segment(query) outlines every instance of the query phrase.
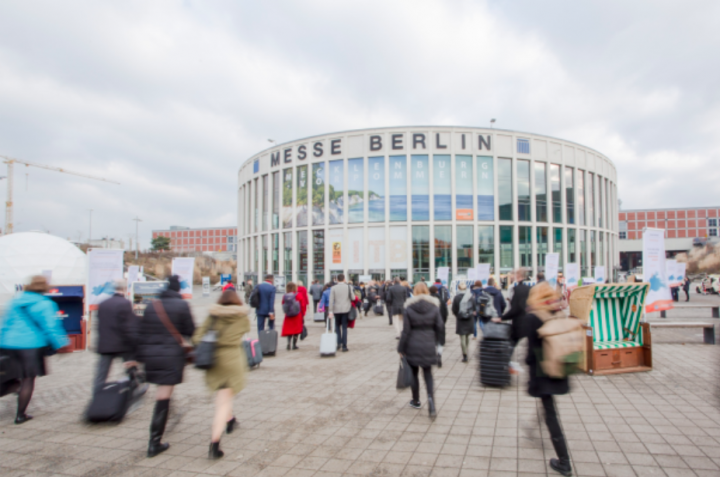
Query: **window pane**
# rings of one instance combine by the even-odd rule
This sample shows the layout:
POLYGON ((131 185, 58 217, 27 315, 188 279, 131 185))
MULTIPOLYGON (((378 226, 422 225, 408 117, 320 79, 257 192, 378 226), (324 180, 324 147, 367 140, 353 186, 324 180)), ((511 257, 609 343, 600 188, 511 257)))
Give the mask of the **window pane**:
POLYGON ((430 239, 429 226, 412 226, 412 245, 413 275, 416 282, 418 278, 416 274, 424 275, 429 279, 430 265, 430 239))
POLYGON ((325 225, 325 186, 326 178, 325 163, 316 163, 312 165, 312 225, 325 225))
POLYGON ((578 169, 577 179, 578 187, 577 197, 578 205, 578 225, 585 225, 585 185, 585 175, 583 170, 578 169))
POLYGON ((275 233, 276 234, 272 234, 272 274, 279 274, 279 256, 280 252, 279 248, 279 234, 275 233))
POLYGON ((368 202, 369 222, 381 222, 385 221, 385 176, 384 157, 370 157, 368 161, 369 166, 368 189, 368 202))
POLYGON ((498 161, 498 190, 499 210, 500 220, 513 220, 513 204, 512 181, 512 160, 500 158, 498 161))
POLYGON ((329 224, 344 224, 344 200, 343 196, 344 184, 344 176, 343 172, 344 166, 342 159, 329 162, 329 212, 329 224))
POLYGON ((297 262, 298 272, 306 274, 308 270, 308 232, 304 230, 305 231, 297 231, 297 252, 298 250, 297 262))
POLYGON ((390 156, 390 178, 389 182, 390 200, 390 221, 407 221, 407 163, 406 156, 390 156))
MULTIPOLYGON (((604 242, 604 235, 605 235, 602 231, 597 234, 599 235, 598 248, 598 265, 603 266, 605 265, 604 242)), ((607 269, 606 272, 607 274, 607 269)))
POLYGON ((546 263, 546 256, 548 252, 548 227, 537 227, 536 230, 536 257, 538 269, 544 271, 546 263))
POLYGON ((434 195, 433 199, 434 203, 434 220, 451 220, 452 216, 451 211, 451 179, 450 174, 451 170, 450 163, 450 155, 433 155, 433 179, 434 195))
POLYGON ((580 257, 580 265, 581 277, 589 276, 588 273, 587 255, 586 244, 586 230, 579 230, 579 248, 578 252, 580 257))
POLYGON ((267 234, 262 236, 262 244, 263 248, 262 255, 261 270, 262 274, 268 273, 270 271, 269 254, 269 238, 267 234))
POLYGON ((541 162, 535 162, 535 187, 536 211, 536 220, 540 222, 548 222, 547 213, 547 187, 546 164, 541 162))
POLYGON ((568 250, 568 263, 577 263, 576 248, 576 229, 567 229, 568 238, 567 236, 568 250))
POLYGON ((280 205, 280 194, 281 190, 280 185, 280 171, 273 173, 272 177, 273 191, 272 218, 272 229, 279 229, 280 205))
MULTIPOLYGON (((590 231, 590 258, 590 266, 593 267, 598 264, 597 260, 596 247, 596 231, 590 231)), ((593 275, 592 270, 589 270, 589 274, 593 275)))
POLYGON ((594 192, 595 188, 595 174, 591 173, 588 173, 588 180, 587 184, 588 194, 588 221, 590 226, 595 226, 595 196, 594 192))
POLYGON ((603 227, 604 221, 604 216, 603 211, 604 209, 603 204, 604 190, 604 186, 602 177, 598 177, 598 189, 597 187, 598 193, 598 227, 603 227))
POLYGON ((532 228, 528 226, 522 226, 518 228, 518 239, 519 251, 520 267, 532 267, 532 251, 531 234, 532 228))
POLYGON ((500 273, 507 273, 514 269, 513 231, 513 226, 500 226, 500 273))
POLYGON ((412 203, 412 221, 429 221, 429 159, 427 155, 413 155, 411 158, 411 168, 412 172, 411 181, 412 203))
POLYGON ((303 227, 308 225, 308 204, 308 170, 306 165, 297 167, 297 180, 296 215, 296 227, 303 227))
POLYGON ((348 214, 350 223, 362 223, 364 220, 364 208, 365 204, 364 181, 363 158, 348 159, 348 214))
POLYGON ((518 221, 531 221, 530 196, 530 162, 526 160, 517 160, 517 176, 518 198, 518 221))
POLYGON ((478 193, 477 200, 478 220, 494 220, 494 185, 493 162, 493 158, 485 156, 477 156, 477 181, 478 193))
POLYGON ((260 186, 259 179, 255 179, 254 183, 255 195, 254 205, 255 209, 255 215, 254 213, 255 220, 254 231, 259 233, 260 227, 260 209, 261 201, 260 186))
POLYGON ((559 267, 559 271, 562 271, 563 265, 563 241, 562 243, 563 235, 563 228, 554 228, 553 247, 553 252, 559 254, 559 262, 558 260, 559 267))
POLYGON ((550 164, 552 200, 552 207, 553 223, 562 223, 561 197, 561 193, 560 166, 556 164, 550 164))
POLYGON ((269 182, 268 175, 264 175, 262 178, 262 231, 268 230, 269 226, 269 182))
POLYGON ((253 252, 252 250, 253 258, 253 271, 260 277, 262 276, 261 271, 259 268, 259 257, 258 238, 256 235, 253 239, 253 252))
POLYGON ((493 226, 489 225, 480 225, 478 228, 478 263, 491 263, 491 273, 493 272, 494 264, 494 233, 493 226))
MULTIPOLYGON (((566 200, 566 204, 567 224, 575 224, 574 206, 575 202, 574 195, 574 170, 570 167, 565 167, 565 184, 566 200)), ((572 261, 569 263, 573 263, 572 261)))
POLYGON ((435 256, 435 270, 436 276, 438 267, 450 267, 448 282, 452 281, 452 252, 451 248, 452 244, 451 231, 451 226, 447 225, 435 226, 434 248, 435 256))
POLYGON ((292 249, 293 251, 292 242, 292 232, 284 232, 283 235, 284 246, 283 263, 284 270, 286 279, 286 283, 292 280, 292 249))
POLYGON ((292 228, 292 190, 293 186, 292 179, 292 168, 284 169, 283 184, 283 195, 282 214, 283 228, 292 228))
POLYGON ((324 245, 324 230, 316 230, 312 232, 313 236, 313 267, 314 279, 324 281, 324 272, 325 268, 324 257, 325 250, 324 245))
POLYGON ((457 263, 457 271, 458 275, 467 275, 468 268, 474 267, 473 252, 473 226, 457 226, 456 229, 457 243, 456 247, 457 263))
POLYGON ((472 163, 472 156, 466 155, 455 155, 455 189, 456 211, 455 216, 456 220, 473 220, 473 202, 472 163))

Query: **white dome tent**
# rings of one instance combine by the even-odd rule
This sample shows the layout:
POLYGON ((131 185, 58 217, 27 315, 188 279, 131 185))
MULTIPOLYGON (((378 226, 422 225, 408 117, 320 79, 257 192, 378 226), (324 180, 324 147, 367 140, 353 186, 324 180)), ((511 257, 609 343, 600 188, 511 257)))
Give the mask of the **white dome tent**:
POLYGON ((15 294, 16 286, 26 284, 31 276, 40 274, 47 269, 52 272, 51 285, 86 285, 87 261, 87 255, 74 245, 66 240, 59 237, 44 233, 32 232, 24 232, 7 235, 0 237, 0 306, 4 306, 15 294))

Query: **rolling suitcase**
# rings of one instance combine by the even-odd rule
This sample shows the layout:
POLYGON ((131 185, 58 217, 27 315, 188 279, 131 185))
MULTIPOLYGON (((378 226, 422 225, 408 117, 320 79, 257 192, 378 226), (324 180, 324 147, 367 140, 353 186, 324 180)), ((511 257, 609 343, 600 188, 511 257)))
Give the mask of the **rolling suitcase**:
POLYGON ((259 340, 252 340, 248 339, 243 341, 243 345, 246 352, 248 365, 251 369, 256 366, 259 366, 263 359, 262 349, 259 340))
POLYGON ((321 357, 330 356, 335 356, 337 349, 337 334, 330 332, 330 325, 331 321, 329 318, 327 321, 326 332, 322 334, 321 338, 320 349, 320 353, 321 357))
POLYGON ((275 330, 264 330, 259 332, 259 337, 260 345, 262 352, 263 356, 274 356, 276 353, 278 341, 278 332, 275 330))
POLYGON ((511 347, 509 340, 501 340, 483 339, 480 344, 480 381, 482 385, 503 387, 509 385, 511 381, 510 370, 511 347))
POLYGON ((379 299, 373 307, 373 313, 377 315, 383 315, 384 313, 384 306, 382 302, 379 299))
POLYGON ((134 371, 128 371, 128 377, 119 381, 106 383, 103 387, 94 394, 91 402, 86 412, 86 420, 93 423, 106 422, 121 422, 133 402, 133 396, 139 384, 134 371))

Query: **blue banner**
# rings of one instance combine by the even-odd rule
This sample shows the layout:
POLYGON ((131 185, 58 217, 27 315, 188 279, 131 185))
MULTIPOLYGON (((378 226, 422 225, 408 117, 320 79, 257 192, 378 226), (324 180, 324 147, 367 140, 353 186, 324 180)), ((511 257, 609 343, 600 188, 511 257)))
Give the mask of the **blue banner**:
POLYGON ((343 196, 344 178, 343 171, 344 167, 343 160, 329 161, 329 169, 330 173, 329 182, 329 224, 344 224, 344 203, 343 196))
POLYGON ((363 158, 348 159, 348 215, 350 223, 362 223, 364 220, 364 209, 365 201, 363 167, 363 158))
POLYGON ((493 158, 488 156, 477 156, 477 220, 494 220, 494 181, 493 158))
POLYGON ((407 221, 407 161, 406 156, 390 156, 389 160, 390 172, 389 191, 390 189, 390 221, 407 221))
POLYGON ((451 220, 452 216, 451 195, 451 175, 450 155, 433 155, 434 197, 434 220, 451 220))
POLYGON ((472 156, 466 155, 455 155, 455 193, 456 205, 455 216, 456 220, 473 220, 473 200, 472 165, 472 156))
POLYGON ((368 160, 368 222, 383 222, 385 219, 385 178, 384 157, 370 157, 368 160))
POLYGON ((429 214, 429 160, 428 155, 413 155, 411 158, 411 182, 412 204, 412 221, 427 221, 430 219, 429 214))

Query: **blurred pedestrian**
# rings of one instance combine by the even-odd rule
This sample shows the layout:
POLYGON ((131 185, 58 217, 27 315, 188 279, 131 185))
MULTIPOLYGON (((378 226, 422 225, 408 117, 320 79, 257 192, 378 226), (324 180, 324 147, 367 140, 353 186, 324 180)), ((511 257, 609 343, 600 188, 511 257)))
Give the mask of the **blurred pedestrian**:
POLYGON ((98 392, 105 384, 113 361, 117 358, 123 359, 125 368, 130 368, 136 366, 135 357, 136 337, 138 320, 133 311, 131 302, 125 298, 127 285, 125 279, 118 279, 113 282, 114 290, 114 295, 100 303, 97 314, 98 323, 97 328, 97 343, 98 363, 94 383, 94 393, 98 392))
POLYGON ((137 352, 138 361, 145 363, 146 381, 157 385, 156 400, 151 423, 147 457, 153 457, 169 448, 169 444, 161 442, 168 418, 170 401, 175 385, 182 383, 187 356, 182 342, 191 338, 196 330, 188 303, 180 295, 180 280, 176 274, 168 278, 168 288, 160 294, 160 297, 149 304, 140 323, 138 331, 137 352))
POLYGON ((505 299, 502 293, 496 286, 496 280, 491 276, 488 280, 488 285, 484 287, 484 291, 490 295, 493 299, 493 305, 498 316, 502 316, 505 311, 507 304, 505 299))
POLYGON ((15 424, 21 424, 34 418, 25 413, 33 394, 36 377, 46 376, 47 372, 45 357, 68 344, 68 339, 62 324, 62 320, 58 319, 58 305, 44 295, 50 289, 47 280, 44 276, 33 276, 20 295, 12 299, 7 305, 6 312, 0 325, 0 355, 10 362, 6 367, 17 377, 3 391, 6 395, 14 391, 18 394, 15 424))
POLYGON ((288 341, 287 346, 287 350, 291 350, 291 340, 293 350, 298 349, 297 344, 298 339, 303 330, 303 322, 304 310, 307 306, 307 302, 302 301, 297 285, 292 282, 286 283, 286 292, 282 299, 283 308, 285 315, 282 329, 281 336, 286 337, 288 341))
POLYGON ((524 324, 526 312, 526 303, 531 288, 524 282, 527 278, 527 269, 521 268, 515 272, 515 281, 516 285, 513 288, 514 292, 510 304, 510 309, 506 314, 501 317, 501 321, 510 321, 512 326, 512 346, 515 347, 518 341, 525 336, 524 328, 524 324))
POLYGON ((275 314, 274 309, 276 289, 273 275, 267 274, 263 283, 257 285, 257 292, 259 296, 259 305, 256 310, 258 332, 264 331, 266 319, 268 322, 268 329, 273 330, 275 327, 275 314))
POLYGON ((254 288, 253 285, 253 280, 249 279, 244 287, 244 292, 245 300, 244 302, 249 305, 250 297, 254 288))
POLYGON ((332 323, 330 323, 330 327, 328 329, 329 310, 329 306, 330 292, 334 282, 329 282, 324 286, 321 299, 318 307, 324 314, 324 318, 325 328, 332 331, 332 323))
POLYGON ((684 301, 688 302, 689 301, 690 293, 690 281, 688 277, 686 276, 683 281, 683 290, 686 296, 686 300, 684 301))
POLYGON ((543 373, 538 358, 543 352, 543 341, 538 332, 545 322, 558 317, 564 317, 562 297, 546 281, 531 288, 527 302, 529 313, 525 318, 525 328, 528 340, 528 350, 526 362, 529 367, 529 378, 528 393, 532 396, 541 399, 545 414, 545 419, 551 438, 552 443, 558 458, 550 458, 550 467, 564 476, 570 476, 572 472, 567 445, 560 424, 553 396, 569 393, 569 378, 552 378, 543 373))
POLYGON ((474 302, 471 291, 467 290, 467 285, 465 281, 458 281, 458 292, 455 296, 452 303, 452 312, 456 319, 456 332, 460 337, 462 354, 463 356, 462 362, 467 363, 468 361, 470 336, 473 332, 474 326, 473 320, 474 312, 474 302), (464 300, 466 305, 461 306, 464 300), (465 311, 463 308, 469 308, 465 311))
POLYGON ((250 307, 243 303, 238 294, 233 290, 227 290, 222 293, 217 303, 209 308, 208 315, 201 327, 196 330, 193 336, 193 340, 196 346, 211 327, 218 332, 215 355, 215 361, 213 367, 206 371, 205 379, 207 387, 212 391, 217 391, 216 398, 215 413, 211 433, 211 442, 208 455, 210 459, 217 459, 223 457, 224 452, 218 447, 224 430, 229 434, 233 432, 237 421, 233 413, 233 397, 245 387, 247 360, 242 345, 242 337, 251 330, 249 317, 250 307))
POLYGON ((334 319, 335 323, 335 329, 337 336, 337 349, 346 352, 348 351, 347 340, 348 318, 355 299, 351 286, 345 283, 345 278, 344 274, 338 274, 337 279, 338 283, 332 287, 329 297, 329 318, 334 319))
POLYGON ((298 293, 298 300, 300 301, 302 310, 301 312, 303 319, 305 318, 309 304, 310 304, 310 298, 308 294, 308 291, 301 280, 297 280, 296 282, 298 293))
POLYGON ((314 312, 318 312, 318 304, 322 298, 322 294, 324 290, 323 286, 318 280, 314 280, 311 286, 309 291, 311 296, 312 296, 314 308, 313 307, 314 312))
MULTIPOLYGON (((477 279, 471 286, 471 291, 473 295, 473 299, 477 305, 479 298, 484 295, 482 281, 477 279)), ((481 318, 478 312, 478 308, 476 305, 476 312, 473 318, 473 340, 477 339, 477 332, 479 326, 482 332, 484 328, 484 323, 481 318)))
POLYGON ((435 285, 434 285, 429 288, 430 295, 438 300, 440 313, 443 325, 441 334, 438 340, 437 353, 437 363, 438 367, 442 368, 442 353, 444 349, 446 338, 446 324, 448 313, 447 304, 442 300, 440 296, 439 291, 435 285))
POLYGON ((395 325, 396 339, 399 339, 402 331, 402 318, 405 302, 408 298, 409 293, 407 287, 403 285, 399 277, 396 277, 392 286, 387 288, 385 300, 389 307, 389 321, 390 325, 395 325))

